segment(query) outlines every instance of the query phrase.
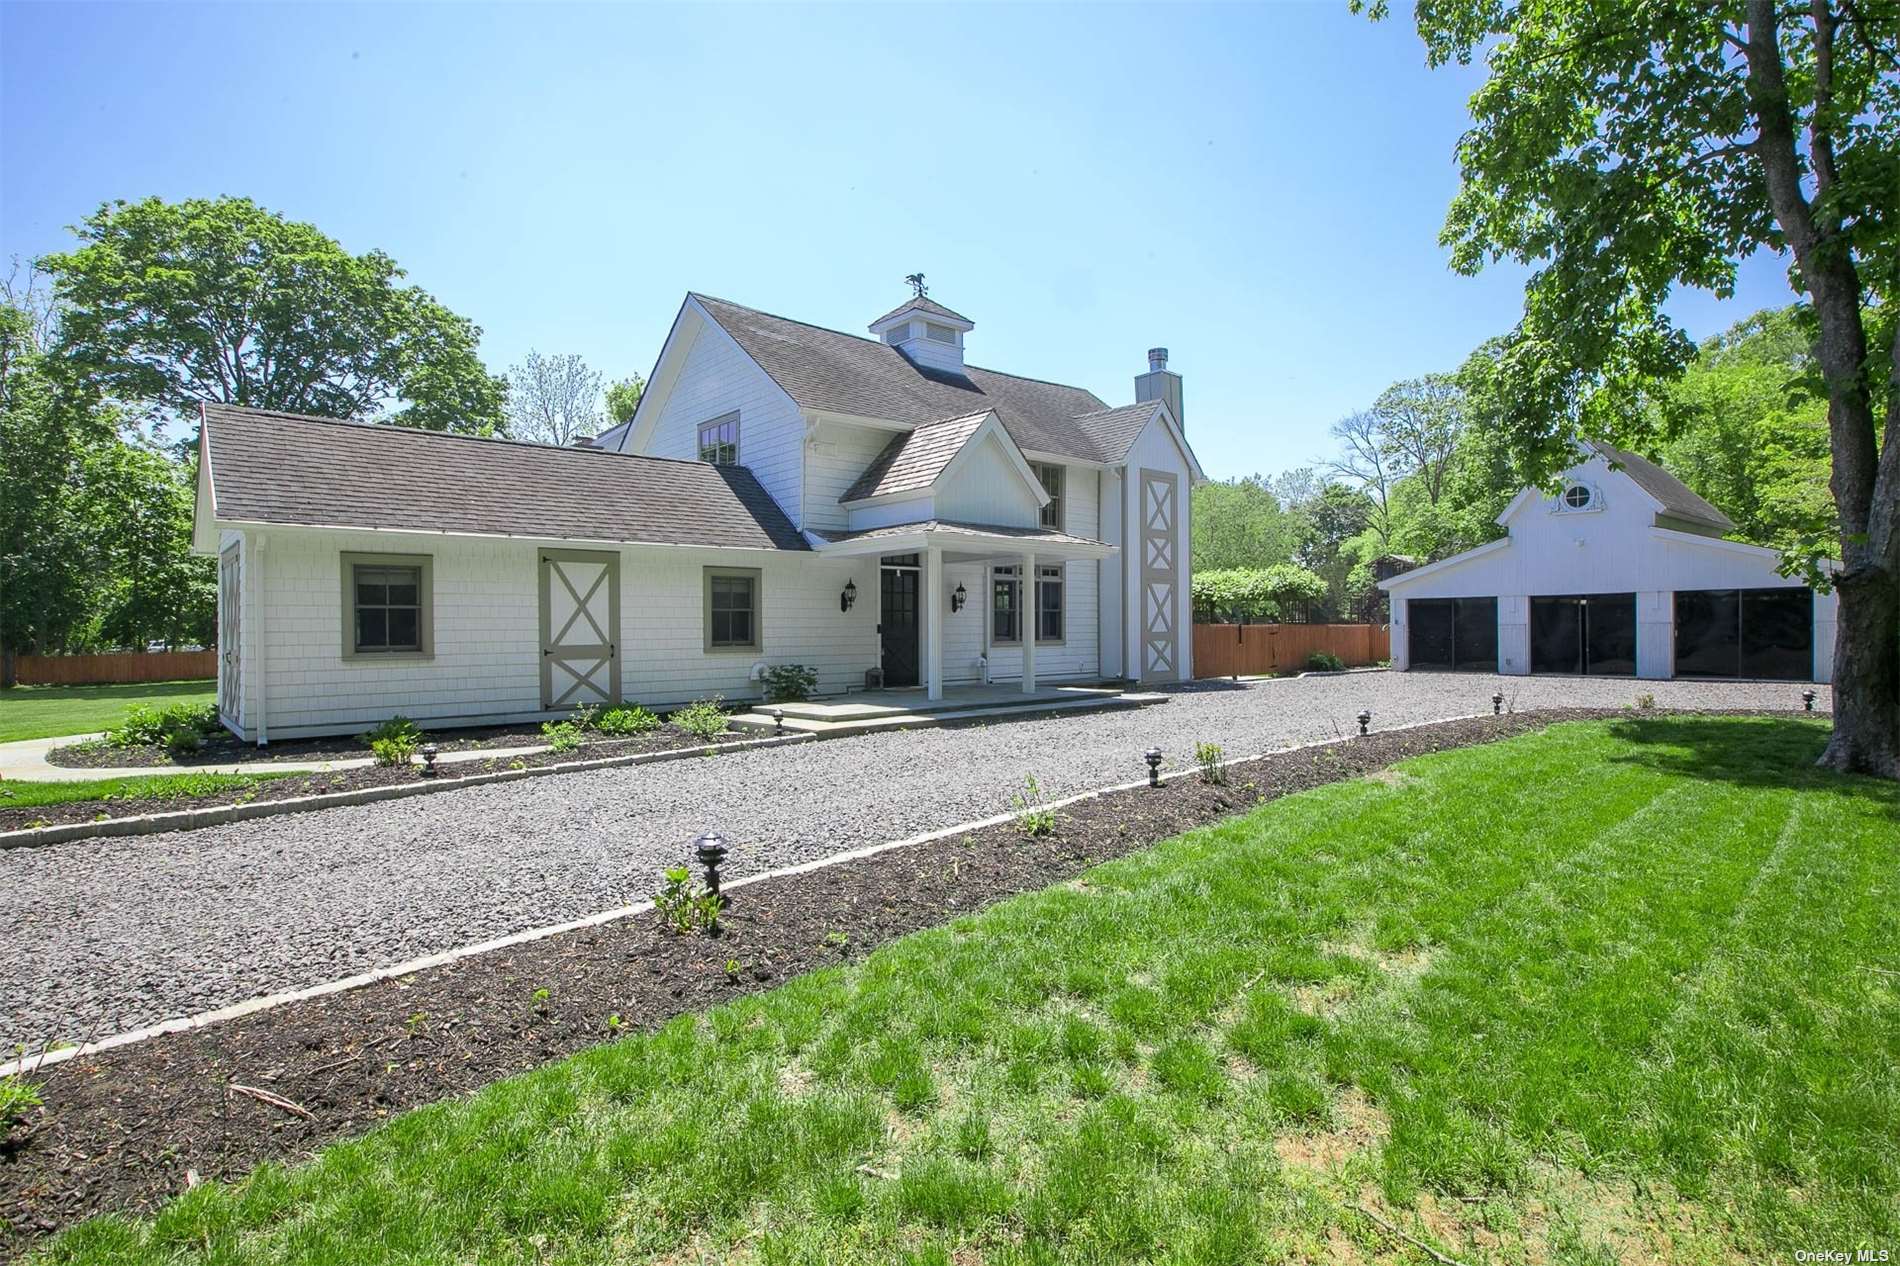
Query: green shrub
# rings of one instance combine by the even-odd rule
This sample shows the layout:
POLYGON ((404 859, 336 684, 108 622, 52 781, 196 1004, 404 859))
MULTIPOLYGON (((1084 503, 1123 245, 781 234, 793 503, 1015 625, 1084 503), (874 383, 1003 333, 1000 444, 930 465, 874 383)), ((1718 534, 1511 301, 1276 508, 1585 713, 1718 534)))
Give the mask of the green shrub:
POLYGON ((216 730, 219 723, 215 706, 174 703, 161 709, 137 704, 127 710, 120 724, 106 731, 105 744, 117 748, 144 746, 164 746, 173 751, 196 751, 202 744, 202 740, 216 730), (196 741, 188 747, 174 747, 170 735, 190 731, 196 741))
POLYGON ((818 673, 815 668, 799 664, 786 664, 766 669, 762 678, 767 702, 792 702, 803 701, 809 698, 817 683, 818 673))
POLYGON ((1227 780, 1223 748, 1219 744, 1208 742, 1197 742, 1195 749, 1195 759, 1200 768, 1202 782, 1214 785, 1224 784, 1227 780))
POLYGON ((670 721, 675 728, 686 734, 703 739, 709 739, 727 731, 730 723, 728 717, 721 707, 721 697, 715 696, 710 699, 697 700, 671 714, 670 721))
POLYGON ((1346 665, 1339 656, 1327 651, 1315 651, 1307 659, 1307 670, 1317 672, 1330 672, 1345 671, 1346 665))
POLYGON ((622 736, 644 734, 659 728, 662 722, 656 714, 640 706, 616 707, 601 713, 595 720, 595 727, 603 734, 622 736))
POLYGON ((573 725, 582 731, 596 728, 600 709, 597 704, 584 704, 577 707, 570 719, 573 725))
POLYGON ((39 1087, 18 1073, 0 1077, 0 1139, 4 1139, 14 1125, 30 1111, 40 1106, 43 1101, 39 1087))
POLYGON ((193 725, 182 723, 169 726, 163 734, 162 744, 169 754, 176 756, 194 754, 202 748, 204 741, 204 734, 193 725))
POLYGON ((412 721, 398 713, 361 736, 363 742, 374 750, 378 741, 393 741, 407 744, 411 755, 420 746, 425 736, 424 732, 412 721))
POLYGON ((548 744, 549 750, 555 753, 569 753, 580 749, 583 743, 583 728, 575 721, 551 721, 542 723, 541 731, 548 744))
POLYGON ((685 935, 703 929, 710 931, 716 922, 724 901, 692 880, 689 869, 682 866, 667 869, 663 874, 663 886, 655 895, 655 906, 663 925, 676 934, 685 935))
POLYGON ((406 766, 411 764, 420 744, 406 737, 372 738, 370 745, 377 764, 381 766, 406 766))

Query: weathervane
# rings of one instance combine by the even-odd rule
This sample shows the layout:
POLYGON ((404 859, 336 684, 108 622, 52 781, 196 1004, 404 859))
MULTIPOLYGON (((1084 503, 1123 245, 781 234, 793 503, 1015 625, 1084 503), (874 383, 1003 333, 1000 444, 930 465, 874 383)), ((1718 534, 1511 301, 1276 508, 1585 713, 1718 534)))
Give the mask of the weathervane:
POLYGON ((904 281, 912 287, 915 298, 921 299, 927 296, 927 287, 925 283, 925 275, 920 272, 907 275, 904 281))

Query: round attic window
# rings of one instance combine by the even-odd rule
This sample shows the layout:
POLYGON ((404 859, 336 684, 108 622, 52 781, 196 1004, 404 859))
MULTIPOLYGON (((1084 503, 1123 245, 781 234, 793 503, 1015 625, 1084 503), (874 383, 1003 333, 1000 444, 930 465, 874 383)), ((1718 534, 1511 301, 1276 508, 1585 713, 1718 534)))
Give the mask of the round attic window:
POLYGON ((1563 501, 1566 508, 1572 510, 1582 510, 1590 507, 1594 498, 1593 491, 1587 485, 1579 484, 1573 484, 1566 489, 1563 495, 1563 501))

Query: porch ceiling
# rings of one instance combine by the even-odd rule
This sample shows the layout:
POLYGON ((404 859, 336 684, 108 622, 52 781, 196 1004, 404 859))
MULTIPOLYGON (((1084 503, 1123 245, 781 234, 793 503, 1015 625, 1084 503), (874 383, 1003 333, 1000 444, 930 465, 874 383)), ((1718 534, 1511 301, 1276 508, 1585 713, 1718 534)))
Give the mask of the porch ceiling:
POLYGON ((1099 559, 1114 556, 1119 548, 1104 542, 1047 529, 933 520, 848 532, 807 529, 807 535, 820 555, 848 557, 865 555, 918 552, 928 549, 941 551, 946 561, 979 561, 999 557, 1014 557, 1028 551, 1051 560, 1099 559))

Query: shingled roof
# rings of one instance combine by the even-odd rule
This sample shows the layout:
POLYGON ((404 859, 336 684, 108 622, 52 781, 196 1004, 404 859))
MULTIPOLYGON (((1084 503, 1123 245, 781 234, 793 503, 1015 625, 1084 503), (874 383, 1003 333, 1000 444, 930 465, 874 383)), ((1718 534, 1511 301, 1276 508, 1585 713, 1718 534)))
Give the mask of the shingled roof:
POLYGON ((1634 453, 1592 440, 1592 447, 1662 505, 1661 515, 1713 528, 1722 534, 1732 531, 1737 527, 1728 516, 1660 466, 1634 453))
POLYGON ((808 543, 747 468, 628 455, 593 448, 549 446, 213 404, 203 406, 202 446, 218 521, 637 543, 809 551, 808 543))
POLYGON ((971 367, 960 374, 916 365, 895 348, 881 342, 769 314, 695 292, 692 296, 800 407, 888 420, 915 426, 992 410, 1021 449, 1110 464, 1121 462, 1136 434, 1127 433, 1128 420, 1085 389, 971 367))
POLYGON ((900 305, 873 322, 874 326, 908 311, 914 311, 948 318, 968 324, 973 324, 968 318, 928 298, 918 296, 900 305))
POLYGON ((881 452, 838 500, 844 502, 929 488, 981 426, 989 411, 985 410, 965 417, 926 424, 892 437, 881 452))

